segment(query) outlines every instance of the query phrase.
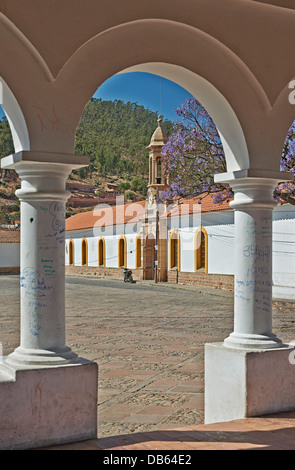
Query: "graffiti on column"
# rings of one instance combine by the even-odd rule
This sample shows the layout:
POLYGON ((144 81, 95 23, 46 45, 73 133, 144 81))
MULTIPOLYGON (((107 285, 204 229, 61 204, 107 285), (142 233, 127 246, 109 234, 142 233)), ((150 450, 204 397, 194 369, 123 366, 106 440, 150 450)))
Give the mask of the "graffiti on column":
POLYGON ((272 215, 260 217, 259 223, 253 220, 248 220, 246 228, 246 232, 255 242, 251 244, 244 245, 242 248, 242 255, 246 263, 245 275, 236 276, 235 282, 236 286, 235 294, 238 299, 249 303, 254 301, 254 306, 257 312, 267 312, 271 309, 272 287, 272 281, 269 277, 271 271, 272 251, 272 215))
POLYGON ((40 325, 40 321, 43 317, 43 310, 48 305, 46 304, 48 294, 52 295, 54 292, 54 287, 47 284, 43 276, 33 267, 27 267, 22 270, 20 277, 20 282, 22 295, 22 299, 26 304, 29 330, 33 336, 37 336, 42 328, 40 325))

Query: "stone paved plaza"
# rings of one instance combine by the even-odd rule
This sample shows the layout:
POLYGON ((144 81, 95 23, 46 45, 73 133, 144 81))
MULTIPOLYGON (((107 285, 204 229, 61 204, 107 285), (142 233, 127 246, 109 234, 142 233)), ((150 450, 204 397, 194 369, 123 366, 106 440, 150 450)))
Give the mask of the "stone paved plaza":
MULTIPOLYGON (((80 277, 66 277, 66 321, 68 345, 81 356, 97 362, 99 366, 98 401, 98 437, 110 436, 203 423, 204 373, 204 343, 223 340, 233 329, 233 296, 231 292, 207 290, 202 291, 198 288, 142 282, 130 285, 121 280, 80 277)), ((0 276, 0 319, 1 329, 0 338, 5 356, 19 344, 19 276, 0 276)), ((294 302, 284 303, 274 303, 274 332, 285 341, 295 340, 294 302)))

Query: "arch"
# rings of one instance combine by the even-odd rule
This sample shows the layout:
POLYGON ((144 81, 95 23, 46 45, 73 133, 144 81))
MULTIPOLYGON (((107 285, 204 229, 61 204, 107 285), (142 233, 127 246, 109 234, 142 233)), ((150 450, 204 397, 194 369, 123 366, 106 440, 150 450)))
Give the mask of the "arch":
POLYGON ((70 238, 69 243, 69 265, 74 265, 74 242, 72 238, 70 238))
POLYGON ((24 116, 20 107, 15 97, 1 76, 0 78, 0 103, 4 111, 8 121, 10 128, 12 136, 14 147, 15 153, 24 150, 30 150, 30 142, 29 135, 27 127, 24 116))
POLYGON ((208 273, 208 235, 206 229, 202 226, 196 230, 196 231, 194 239, 194 248, 195 268, 195 272, 200 269, 204 269, 205 273, 208 273))
POLYGON ((87 266, 88 264, 88 245, 87 240, 84 236, 81 243, 81 263, 82 267, 83 265, 87 266))
POLYGON ((181 86, 198 99, 211 117, 215 124, 219 134, 223 147, 227 165, 227 170, 231 171, 243 169, 248 169, 250 165, 248 149, 245 136, 240 122, 231 106, 224 96, 209 81, 193 72, 180 66, 166 63, 150 63, 146 64, 140 64, 124 70, 119 73, 143 72, 155 74, 174 82, 181 86))
POLYGON ((104 237, 100 237, 98 241, 98 266, 102 266, 105 267, 105 241, 104 237))
POLYGON ((178 230, 176 229, 172 229, 169 235, 168 248, 168 269, 170 270, 176 267, 179 272, 181 267, 180 258, 181 253, 180 240, 180 235, 178 230))
MULTIPOLYGON (((290 74, 291 66, 287 66, 283 73, 277 71, 273 79, 268 79, 269 73, 264 75, 254 62, 250 61, 251 56, 239 54, 239 46, 211 26, 204 29, 202 15, 197 15, 191 23, 175 14, 174 5, 167 13, 151 18, 148 9, 138 18, 136 11, 132 14, 118 13, 115 18, 103 25, 101 29, 93 27, 80 41, 69 43, 69 52, 53 61, 48 59, 36 43, 19 30, 17 26, 2 13, 0 14, 1 26, 0 37, 4 46, 0 52, 0 58, 5 65, 9 53, 9 67, 3 71, 3 77, 10 86, 15 83, 15 77, 21 77, 21 85, 15 85, 12 89, 23 111, 28 126, 32 148, 56 152, 73 153, 75 132, 86 103, 102 83, 115 74, 130 71, 148 71, 172 80, 185 88, 203 104, 217 126, 225 152, 228 172, 251 168, 262 171, 266 168, 273 170, 279 168, 280 158, 278 150, 284 134, 280 133, 283 123, 286 129, 286 114, 291 113, 292 106, 288 102, 288 84, 279 93, 283 82, 290 74), (52 117, 51 126, 46 126, 46 133, 41 133, 38 117, 39 108, 52 117), (191 50, 199 60, 191 60, 191 50), (52 107, 59 105, 52 115, 52 107)), ((240 10, 252 16, 248 8, 240 6, 240 10)), ((260 37, 262 45, 266 47, 267 34, 263 41, 260 37)), ((205 2, 202 8, 208 13, 205 2)), ((269 25, 274 20, 268 16, 269 25)), ((254 28, 259 27, 260 18, 254 28)), ((289 32, 292 23, 287 24, 289 32)))
POLYGON ((127 243, 125 235, 121 234, 119 237, 118 242, 118 267, 127 267, 127 243))
POLYGON ((53 82, 54 77, 46 62, 38 50, 23 32, 4 14, 0 11, 0 22, 1 20, 0 36, 3 41, 7 41, 7 37, 10 37, 11 41, 10 47, 12 47, 14 52, 10 56, 10 60, 14 60, 22 63, 24 69, 29 69, 25 71, 28 73, 32 68, 35 72, 38 71, 38 75, 45 77, 48 82, 53 82), (20 55, 19 46, 22 50, 20 55), (28 67, 28 62, 30 62, 30 67, 28 67))
POLYGON ((80 108, 80 115, 76 115, 76 126, 78 123, 84 106, 100 85, 114 74, 136 71, 144 71, 162 76, 177 83, 186 89, 202 103, 216 124, 224 147, 228 172, 249 168, 248 138, 255 127, 254 123, 249 122, 249 110, 253 110, 256 120, 261 119, 270 108, 270 103, 264 90, 252 71, 234 51, 220 41, 201 30, 175 21, 159 19, 143 19, 136 21, 122 24, 109 29, 93 37, 83 44, 69 59, 58 74, 57 79, 62 86, 63 82, 75 87, 75 80, 79 80, 80 92, 76 104, 76 111, 80 108), (198 61, 191 61, 192 48, 198 56, 198 61), (136 55, 130 45, 130 40, 136 47, 136 55), (167 50, 167 37, 172 42, 167 50), (106 58, 105 54, 106 50, 113 51, 106 58), (102 56, 105 67, 101 67, 102 56), (210 56, 210 64, 207 63, 210 56))
POLYGON ((141 247, 142 245, 141 234, 139 233, 136 238, 136 254, 135 267, 137 268, 141 267, 142 263, 141 262, 141 247))

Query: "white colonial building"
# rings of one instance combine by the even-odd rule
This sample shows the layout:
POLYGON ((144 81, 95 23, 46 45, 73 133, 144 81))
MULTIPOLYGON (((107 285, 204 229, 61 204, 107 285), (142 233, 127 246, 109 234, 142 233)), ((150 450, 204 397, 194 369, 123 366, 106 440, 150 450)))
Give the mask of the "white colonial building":
MULTIPOLYGON (((209 195, 166 205, 157 202, 156 194, 167 186, 168 182, 159 171, 161 163, 161 147, 167 141, 160 122, 152 137, 150 145, 150 179, 146 201, 124 204, 122 198, 118 197, 116 206, 98 205, 94 211, 80 213, 66 220, 66 272, 71 273, 86 273, 107 276, 123 277, 123 267, 131 268, 135 279, 154 279, 164 281, 228 289, 234 290, 234 212, 228 202, 214 204, 213 198, 209 195)), ((273 297, 278 298, 295 299, 295 206, 287 203, 276 207, 273 212, 273 297)), ((246 227, 246 231, 253 230, 253 227, 246 227)))

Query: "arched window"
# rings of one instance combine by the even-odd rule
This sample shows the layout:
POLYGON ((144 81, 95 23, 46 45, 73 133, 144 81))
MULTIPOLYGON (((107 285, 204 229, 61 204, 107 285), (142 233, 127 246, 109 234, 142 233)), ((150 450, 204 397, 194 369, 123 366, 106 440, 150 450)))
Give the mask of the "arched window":
POLYGON ((124 235, 120 235, 118 242, 118 267, 127 267, 127 244, 126 239, 124 235))
POLYGON ((149 184, 152 184, 153 183, 153 179, 152 175, 153 167, 152 157, 150 157, 149 160, 149 184))
POLYGON ((81 247, 81 264, 83 265, 87 265, 88 261, 87 252, 87 241, 85 237, 83 237, 81 247))
POLYGON ((169 251, 169 264, 168 262, 169 269, 177 268, 179 272, 180 270, 180 237, 179 232, 175 229, 173 229, 170 234, 169 237, 168 249, 169 251))
POLYGON ((98 266, 104 266, 105 268, 105 241, 103 237, 101 237, 98 241, 98 266))
POLYGON ((199 269, 204 269, 205 273, 208 273, 208 237, 206 229, 204 227, 200 227, 196 232, 195 237, 195 272, 199 269))
POLYGON ((161 184, 162 180, 162 164, 161 159, 159 159, 157 160, 156 171, 156 182, 157 184, 161 184))
POLYGON ((141 266, 141 236, 139 233, 136 238, 136 262, 135 264, 136 268, 142 267, 141 266))
POLYGON ((73 239, 70 239, 69 242, 69 265, 74 265, 74 243, 73 239))

